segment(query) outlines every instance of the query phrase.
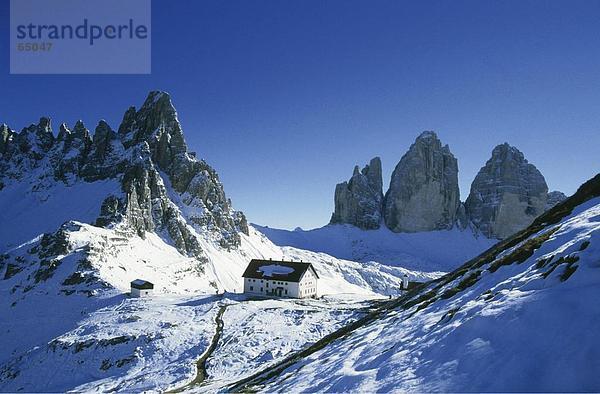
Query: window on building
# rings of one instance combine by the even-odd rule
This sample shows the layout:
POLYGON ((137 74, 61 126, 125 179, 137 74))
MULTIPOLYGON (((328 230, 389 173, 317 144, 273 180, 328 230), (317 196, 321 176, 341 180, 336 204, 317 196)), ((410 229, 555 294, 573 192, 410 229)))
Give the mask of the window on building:
POLYGON ((261 286, 260 291, 263 292, 263 288, 261 286))
POLYGON ((288 294, 288 290, 286 288, 285 292, 286 296, 288 294))
POLYGON ((253 286, 250 286, 250 291, 253 291, 253 286))

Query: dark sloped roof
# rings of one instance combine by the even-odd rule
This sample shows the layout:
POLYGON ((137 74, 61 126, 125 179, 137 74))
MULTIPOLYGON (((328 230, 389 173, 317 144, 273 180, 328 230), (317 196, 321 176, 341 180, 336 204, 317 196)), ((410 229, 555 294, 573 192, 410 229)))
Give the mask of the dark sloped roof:
POLYGON ((299 282, 305 272, 309 269, 314 273, 317 278, 320 278, 311 263, 298 262, 252 259, 242 276, 246 278, 274 280, 279 280, 291 282, 299 282))
POLYGON ((137 279, 131 282, 131 287, 134 288, 143 290, 148 289, 153 289, 154 287, 154 285, 150 282, 141 279, 137 279))

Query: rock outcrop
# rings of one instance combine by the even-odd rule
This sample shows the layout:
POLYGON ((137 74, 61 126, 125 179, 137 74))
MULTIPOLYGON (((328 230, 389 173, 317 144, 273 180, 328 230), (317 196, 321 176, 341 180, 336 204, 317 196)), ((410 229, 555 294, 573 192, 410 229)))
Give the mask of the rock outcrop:
POLYGON ((375 157, 361 171, 357 165, 353 174, 349 181, 338 184, 335 189, 335 208, 330 223, 333 224, 351 224, 362 229, 376 229, 380 227, 382 219, 383 193, 382 188, 382 169, 380 157, 375 157))
POLYGON ((389 189, 385 196, 383 215, 388 228, 395 232, 415 232, 448 229, 454 226, 460 202, 458 180, 458 166, 457 161, 450 151, 448 146, 443 146, 435 133, 431 131, 426 131, 421 134, 400 161, 393 172, 389 189))
POLYGON ((0 155, 3 155, 6 151, 8 147, 9 142, 12 138, 14 133, 12 131, 7 125, 1 123, 0 128, 0 155))
POLYGON ((557 204, 567 199, 567 196, 563 193, 559 191, 553 191, 548 193, 547 198, 546 210, 548 210, 553 207, 557 204))
POLYGON ((528 226, 535 218, 546 210, 548 188, 544 178, 535 166, 529 163, 518 149, 505 143, 494 148, 491 157, 477 175, 471 186, 470 193, 465 203, 467 214, 472 223, 487 237, 503 239, 528 226))

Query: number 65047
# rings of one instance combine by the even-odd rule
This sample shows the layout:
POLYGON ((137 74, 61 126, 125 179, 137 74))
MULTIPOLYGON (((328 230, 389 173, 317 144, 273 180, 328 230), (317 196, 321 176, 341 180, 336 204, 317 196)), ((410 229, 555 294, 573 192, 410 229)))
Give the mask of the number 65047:
POLYGON ((19 51, 28 52, 49 51, 50 51, 53 45, 53 43, 49 42, 44 42, 42 43, 18 43, 17 46, 17 50, 19 51))

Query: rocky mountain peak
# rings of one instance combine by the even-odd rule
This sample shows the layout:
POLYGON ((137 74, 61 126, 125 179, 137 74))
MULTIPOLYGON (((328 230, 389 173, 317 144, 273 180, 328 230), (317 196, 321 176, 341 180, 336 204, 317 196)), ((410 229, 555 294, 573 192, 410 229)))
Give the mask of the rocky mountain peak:
POLYGON ((424 130, 416 139, 417 141, 431 139, 437 140, 439 141, 437 134, 436 135, 435 131, 429 130, 424 130))
POLYGON ((142 141, 147 141, 153 150, 159 150, 160 157, 157 157, 159 164, 163 167, 167 167, 172 159, 172 155, 187 152, 187 147, 178 118, 177 113, 173 105, 170 97, 168 93, 157 91, 152 91, 148 96, 139 111, 135 111, 135 107, 130 107, 124 115, 119 131, 125 146, 128 147, 142 141))
POLYGON ((524 154, 515 147, 505 143, 495 147, 492 152, 492 156, 481 169, 472 184, 470 193, 465 203, 467 214, 475 226, 487 236, 493 238, 504 238, 526 227, 540 214, 546 210, 548 188, 544 178, 537 168, 526 160, 524 154))
POLYGON ((458 165, 448 146, 444 147, 434 131, 425 131, 419 135, 393 171, 389 189, 386 194, 383 213, 386 224, 393 232, 414 232, 447 229, 453 227, 460 203, 458 181, 458 165))
POLYGON ((433 147, 436 149, 446 152, 450 152, 449 145, 442 145, 442 143, 435 131, 428 131, 423 131, 415 140, 415 144, 419 144, 433 147))
POLYGON ((51 126, 51 119, 47 117, 42 117, 37 125, 33 124, 23 129, 22 130, 17 137, 19 146, 22 152, 30 152, 34 153, 37 159, 40 153, 49 151, 52 147, 55 140, 51 126))
POLYGON ((568 198, 565 194, 559 191, 553 191, 548 193, 547 197, 547 201, 546 210, 548 210, 568 198))
POLYGON ((151 231, 155 225, 162 226, 169 222, 169 232, 176 243, 186 250, 197 250, 197 245, 188 245, 193 240, 185 223, 168 201, 164 200, 160 207, 149 208, 156 204, 154 195, 166 195, 165 185, 170 187, 181 196, 181 202, 189 207, 190 214, 185 218, 200 228, 220 229, 221 245, 225 247, 237 247, 241 239, 237 231, 248 234, 248 227, 244 214, 233 210, 215 170, 206 163, 189 154, 177 113, 168 94, 163 92, 151 92, 140 109, 136 111, 134 107, 128 109, 119 128, 119 135, 124 147, 133 149, 137 158, 137 164, 125 173, 124 191, 136 199, 140 209, 135 209, 129 212, 138 212, 151 213, 154 217, 136 221, 136 223, 153 223, 146 228, 151 231), (159 170, 167 175, 166 185, 159 178, 159 170), (133 186, 137 189, 135 195, 130 194, 133 186))
POLYGON ((72 130, 65 124, 61 124, 57 139, 53 136, 49 118, 42 118, 38 124, 27 127, 14 138, 18 143, 11 143, 13 136, 7 127, 0 128, 0 185, 29 176, 33 188, 50 190, 53 183, 62 182, 70 185, 84 181, 88 183, 115 178, 122 188, 105 197, 96 222, 103 226, 123 226, 143 236, 146 231, 155 231, 165 237, 182 253, 203 260, 203 253, 198 236, 214 239, 224 248, 237 248, 241 241, 240 233, 249 233, 245 215, 233 209, 215 170, 203 161, 188 153, 177 114, 169 95, 163 92, 150 92, 139 111, 132 106, 126 111, 117 134, 103 119, 99 122, 92 137, 82 121, 77 121, 72 130))
POLYGON ((527 162, 523 153, 517 148, 505 142, 494 147, 492 154, 492 160, 503 162, 508 162, 512 161, 519 162, 527 162))
POLYGON ((348 182, 341 183, 336 186, 334 199, 335 207, 330 223, 333 224, 339 224, 344 223, 353 225, 363 229, 376 229, 380 227, 382 216, 381 216, 383 200, 382 183, 382 169, 380 157, 375 157, 361 171, 358 166, 355 166, 352 176, 348 182))
POLYGON ((95 130, 93 138, 94 153, 97 158, 104 158, 106 155, 109 148, 110 148, 111 142, 117 139, 117 135, 106 121, 100 120, 95 130))
POLYGON ((71 132, 66 123, 61 123, 61 125, 59 127, 59 132, 57 137, 57 141, 64 141, 68 139, 71 134, 71 132))
POLYGON ((82 120, 78 120, 75 125, 73 129, 73 133, 74 137, 83 140, 92 142, 91 141, 90 133, 89 131, 85 126, 82 120))
POLYGON ((10 140, 12 140, 14 134, 12 130, 5 124, 1 124, 0 127, 0 155, 4 154, 7 151, 10 140))
POLYGON ((48 134, 52 134, 51 123, 51 119, 47 117, 41 117, 37 126, 37 129, 42 133, 48 134))
POLYGON ((367 177, 368 182, 374 190, 381 191, 383 186, 382 175, 382 165, 380 157, 374 157, 369 163, 369 164, 364 167, 361 173, 367 177))
POLYGON ((378 218, 382 217, 387 227, 394 232, 417 232, 449 229, 455 226, 464 229, 468 227, 477 229, 487 237, 503 239, 524 228, 537 216, 565 199, 566 195, 557 191, 549 193, 544 177, 534 165, 530 164, 519 149, 505 142, 494 147, 490 158, 474 180, 467 200, 463 203, 459 200, 458 174, 458 164, 448 145, 444 145, 434 131, 423 131, 415 140, 393 171, 389 189, 385 194, 380 212, 378 191, 382 190, 381 173, 381 161, 377 158, 362 169, 355 166, 351 180, 336 185, 335 198, 335 208, 330 223, 348 223, 364 229, 379 228, 378 218))

